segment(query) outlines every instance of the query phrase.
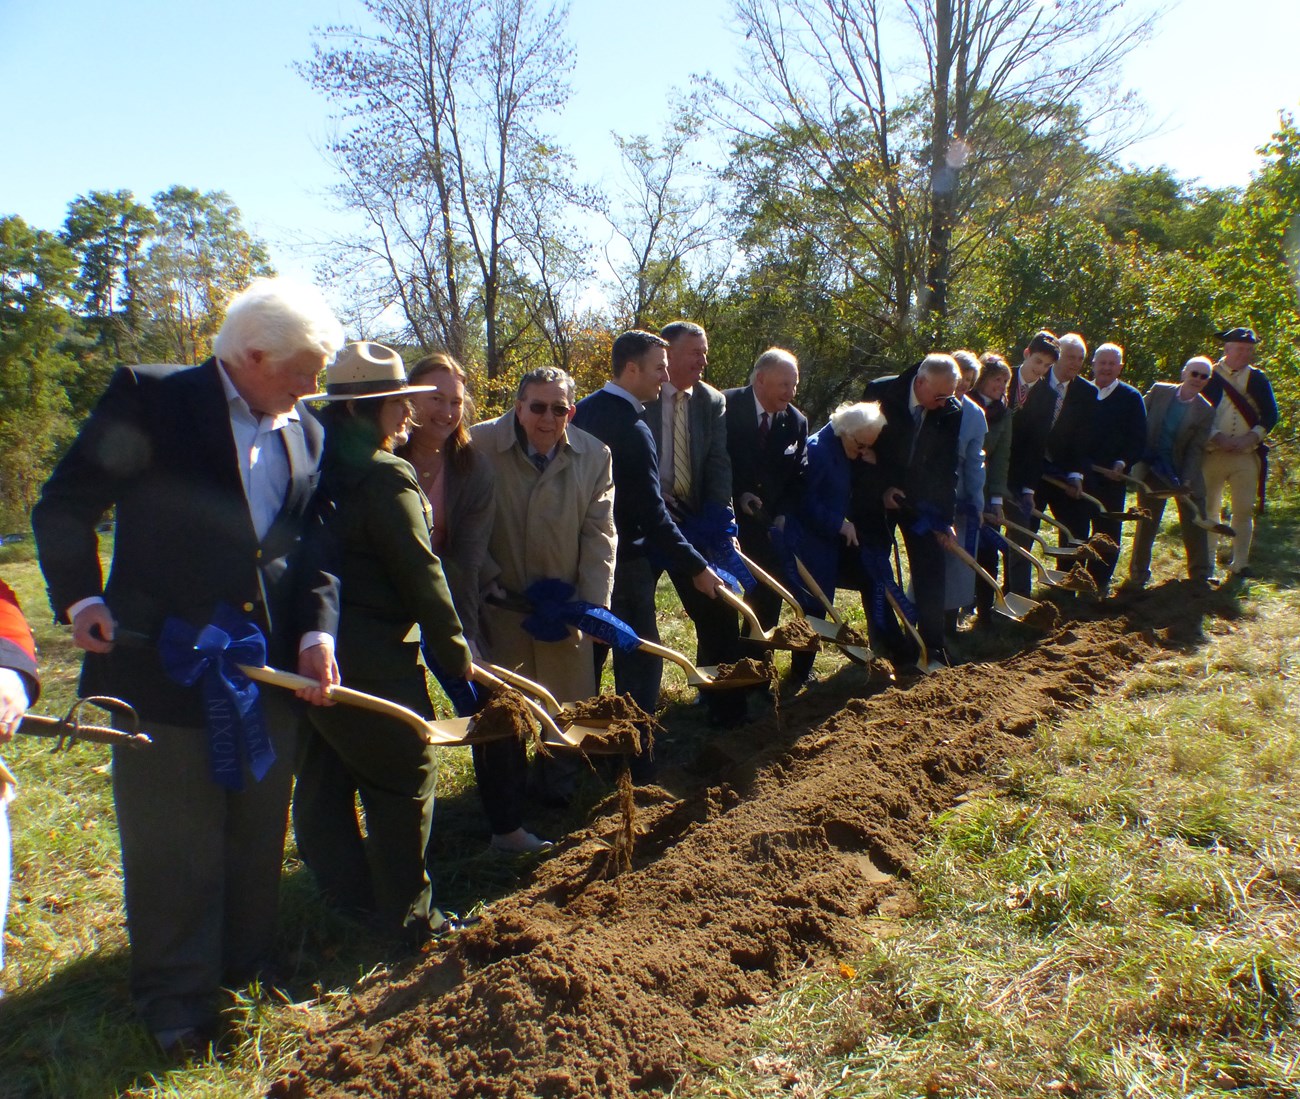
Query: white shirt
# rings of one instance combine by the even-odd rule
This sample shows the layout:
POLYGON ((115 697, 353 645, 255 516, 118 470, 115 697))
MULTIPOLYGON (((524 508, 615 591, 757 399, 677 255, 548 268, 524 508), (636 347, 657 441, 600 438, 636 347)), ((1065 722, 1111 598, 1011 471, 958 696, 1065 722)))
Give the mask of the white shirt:
POLYGON ((1121 380, 1117 377, 1111 383, 1104 387, 1097 386, 1099 400, 1105 400, 1110 394, 1116 390, 1121 380))

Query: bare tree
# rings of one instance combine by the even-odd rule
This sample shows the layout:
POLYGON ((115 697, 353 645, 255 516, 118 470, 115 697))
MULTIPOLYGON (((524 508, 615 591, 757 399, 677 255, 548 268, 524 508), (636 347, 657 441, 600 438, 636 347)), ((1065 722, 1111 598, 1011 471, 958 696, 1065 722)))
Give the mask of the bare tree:
POLYGON ((312 85, 341 104, 341 132, 328 149, 343 178, 338 190, 344 204, 362 214, 367 230, 356 239, 339 242, 338 256, 348 277, 367 279, 376 310, 398 308, 410 338, 424 346, 441 345, 462 358, 481 348, 489 378, 502 372, 505 353, 519 333, 502 330, 508 311, 503 297, 513 283, 510 268, 520 249, 511 206, 535 173, 537 157, 550 144, 538 130, 540 120, 567 100, 570 52, 562 34, 568 8, 528 0, 364 0, 375 29, 329 27, 320 32, 312 59, 300 68, 312 85))
POLYGON ((697 135, 703 119, 693 105, 678 104, 661 139, 654 143, 646 136, 612 136, 622 156, 626 184, 616 196, 618 208, 605 213, 613 233, 604 253, 617 283, 615 309, 620 323, 640 328, 664 304, 670 288, 683 284, 691 256, 717 243, 721 238, 715 188, 690 185, 683 177, 689 173, 688 147, 697 135))
POLYGON ((825 0, 735 0, 735 10, 748 42, 746 75, 740 88, 725 91, 738 154, 731 167, 744 201, 772 197, 764 209, 793 232, 809 232, 820 248, 843 264, 857 288, 868 288, 878 325, 896 343, 912 332, 918 307, 924 336, 934 338, 948 311, 950 281, 974 248, 1012 219, 1048 204, 1096 160, 1081 151, 1107 156, 1123 146, 1133 101, 1115 91, 1116 63, 1147 36, 1151 18, 1124 19, 1122 0, 825 0))

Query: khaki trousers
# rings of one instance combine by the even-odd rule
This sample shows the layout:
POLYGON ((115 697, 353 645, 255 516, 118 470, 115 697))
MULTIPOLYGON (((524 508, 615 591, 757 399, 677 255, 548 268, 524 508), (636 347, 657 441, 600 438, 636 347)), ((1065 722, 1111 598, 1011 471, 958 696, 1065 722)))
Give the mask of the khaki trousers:
POLYGON ((1207 518, 1214 522, 1219 518, 1222 506, 1225 484, 1231 498, 1232 525, 1234 532, 1229 570, 1236 571, 1248 566, 1253 536, 1254 516, 1257 502, 1259 467, 1258 457, 1253 449, 1242 452, 1206 451, 1203 467, 1206 495, 1207 518))

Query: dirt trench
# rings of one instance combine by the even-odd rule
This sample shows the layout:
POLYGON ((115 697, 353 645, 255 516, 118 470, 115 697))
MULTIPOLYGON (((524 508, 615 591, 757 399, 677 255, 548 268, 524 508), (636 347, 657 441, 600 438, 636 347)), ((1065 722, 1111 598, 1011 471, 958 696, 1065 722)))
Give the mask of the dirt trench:
MULTIPOLYGON (((603 876, 616 823, 614 807, 542 864, 524 889, 492 906, 489 918, 399 979, 361 990, 350 1016, 306 1041, 299 1064, 269 1091, 277 1099, 337 1096, 616 1097, 658 1093, 689 1082, 699 1065, 727 1061, 752 1014, 802 967, 856 955, 873 914, 904 916, 912 909, 907 873, 931 817, 977 786, 1008 757, 1029 750, 1036 723, 1103 690, 1135 665, 1196 632, 1200 612, 1184 597, 1151 594, 1125 616, 1070 622, 1028 650, 999 664, 964 665, 861 699, 826 683, 803 704, 787 707, 783 737, 772 719, 745 729, 756 750, 723 773, 723 780, 681 798, 653 788, 638 791, 637 847, 632 871, 610 880, 603 876), (1170 622, 1158 637, 1150 627, 1156 619, 1170 622)), ((862 687, 860 671, 836 678, 862 687)))

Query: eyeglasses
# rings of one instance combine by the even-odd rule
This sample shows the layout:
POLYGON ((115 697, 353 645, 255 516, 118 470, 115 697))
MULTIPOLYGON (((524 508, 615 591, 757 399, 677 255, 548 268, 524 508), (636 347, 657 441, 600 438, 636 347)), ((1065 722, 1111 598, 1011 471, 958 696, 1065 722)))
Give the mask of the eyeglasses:
POLYGON ((539 400, 528 402, 527 407, 531 414, 542 417, 548 410, 557 418, 563 418, 567 416, 571 406, 559 403, 551 404, 539 400))
POLYGON ((1208 373, 1194 372, 1189 372, 1188 376, 1189 379, 1202 380, 1207 380, 1212 376, 1208 373))

